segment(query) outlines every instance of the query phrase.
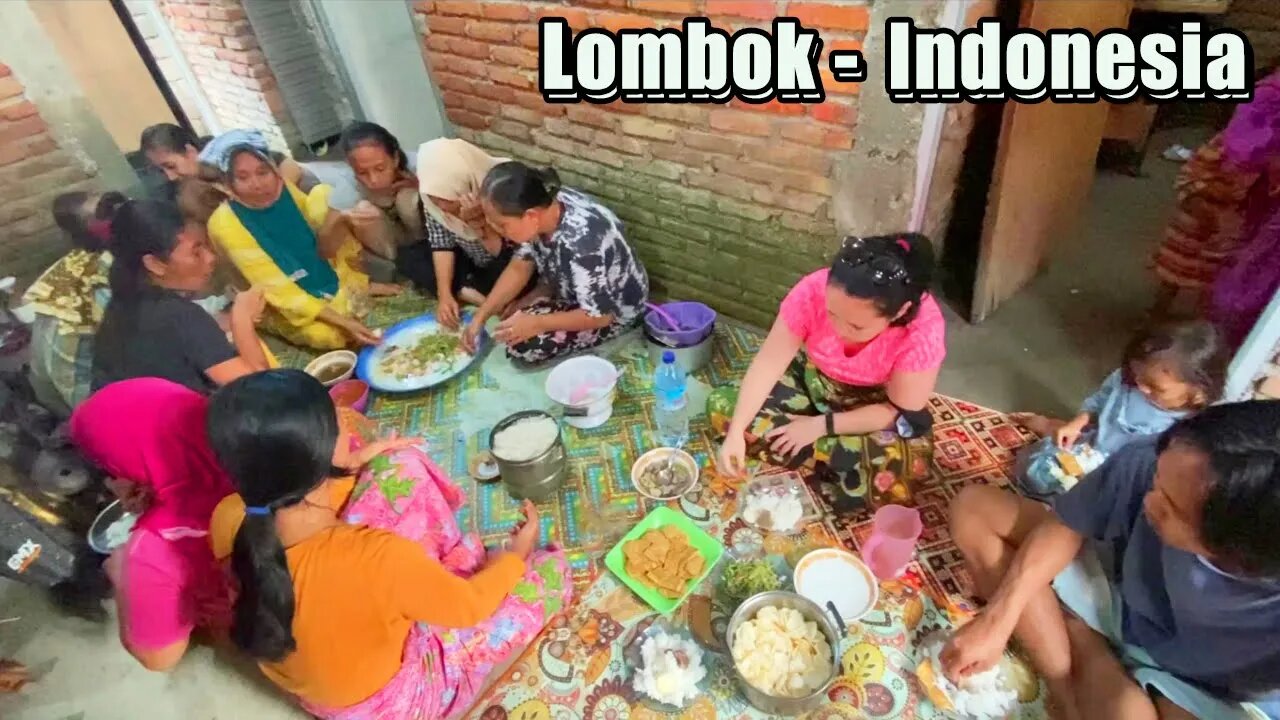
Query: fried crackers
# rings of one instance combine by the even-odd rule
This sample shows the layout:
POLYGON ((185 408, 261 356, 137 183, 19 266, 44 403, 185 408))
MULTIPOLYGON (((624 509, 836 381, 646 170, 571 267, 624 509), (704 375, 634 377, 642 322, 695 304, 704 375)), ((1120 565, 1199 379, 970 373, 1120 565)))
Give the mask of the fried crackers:
POLYGON ((697 549, 691 546, 686 535, 673 525, 652 529, 623 545, 624 567, 629 575, 652 588, 668 599, 676 599, 683 595, 689 582, 700 575, 707 563, 697 549))

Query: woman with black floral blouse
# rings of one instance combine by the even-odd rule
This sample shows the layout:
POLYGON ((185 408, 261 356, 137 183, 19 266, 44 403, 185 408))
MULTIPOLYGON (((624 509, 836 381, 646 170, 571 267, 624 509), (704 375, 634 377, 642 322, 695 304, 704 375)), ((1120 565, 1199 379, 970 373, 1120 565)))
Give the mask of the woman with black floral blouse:
POLYGON ((649 289, 646 271, 624 238, 622 223, 613 212, 580 191, 561 187, 557 173, 550 168, 535 169, 515 160, 494 165, 483 180, 481 195, 487 221, 504 237, 521 245, 467 328, 463 343, 471 349, 487 319, 508 305, 523 289, 535 272, 550 291, 550 297, 540 298, 509 315, 498 326, 495 336, 508 346, 508 356, 523 364, 534 365, 571 353, 592 348, 616 336, 642 316, 649 289))

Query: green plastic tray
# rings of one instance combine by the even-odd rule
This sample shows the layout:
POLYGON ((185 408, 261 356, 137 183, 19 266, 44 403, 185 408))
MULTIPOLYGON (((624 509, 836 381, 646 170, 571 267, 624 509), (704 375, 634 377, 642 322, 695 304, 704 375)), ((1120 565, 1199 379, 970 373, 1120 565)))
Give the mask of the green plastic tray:
POLYGON ((721 559, 725 551, 723 544, 693 523, 688 517, 666 506, 660 506, 651 512, 613 547, 605 558, 605 565, 627 586, 649 605, 663 615, 669 614, 683 603, 686 598, 702 583, 721 559), (700 553, 706 562, 704 571, 689 583, 683 595, 676 599, 669 599, 627 573, 622 549, 624 544, 638 537, 651 529, 664 527, 672 524, 686 534, 692 547, 700 553))

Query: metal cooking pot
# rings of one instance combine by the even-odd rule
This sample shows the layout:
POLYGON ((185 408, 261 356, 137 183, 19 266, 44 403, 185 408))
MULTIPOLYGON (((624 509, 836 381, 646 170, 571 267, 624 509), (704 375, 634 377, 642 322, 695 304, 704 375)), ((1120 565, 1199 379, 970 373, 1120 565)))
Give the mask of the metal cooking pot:
MULTIPOLYGON (((557 432, 554 442, 544 451, 532 459, 523 461, 512 461, 504 459, 490 450, 500 470, 501 478, 509 494, 514 498, 541 502, 551 497, 562 485, 566 470, 566 456, 561 432, 557 432)), ((552 415, 540 410, 527 410, 512 414, 498 422, 491 431, 489 438, 490 448, 494 447, 494 437, 502 430, 523 419, 538 417, 544 417, 558 423, 552 415)))
POLYGON ((674 353, 676 360, 676 366, 687 375, 702 369, 710 363, 715 337, 714 332, 699 342, 689 346, 679 347, 670 347, 657 340, 646 328, 644 334, 650 358, 655 367, 660 366, 664 352, 669 351, 674 353))
POLYGON ((779 697, 768 694, 756 688, 739 673, 735 661, 734 674, 744 694, 752 705, 762 712, 772 716, 794 717, 813 710, 823 703, 831 686, 838 676, 841 636, 830 616, 815 603, 795 593, 781 590, 756 594, 743 602, 733 614, 726 628, 725 646, 729 648, 732 659, 732 640, 738 628, 745 622, 754 618, 761 609, 768 606, 796 609, 808 620, 813 621, 824 634, 831 648, 831 670, 827 679, 818 689, 803 697, 779 697))

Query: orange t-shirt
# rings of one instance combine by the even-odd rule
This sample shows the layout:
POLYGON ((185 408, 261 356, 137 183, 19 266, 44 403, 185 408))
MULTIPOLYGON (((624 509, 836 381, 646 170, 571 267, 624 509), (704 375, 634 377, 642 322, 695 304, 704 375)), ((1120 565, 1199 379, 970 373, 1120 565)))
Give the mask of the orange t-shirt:
MULTIPOLYGON (((456 628, 470 627, 491 616, 523 575, 526 564, 512 553, 505 553, 469 579, 458 577, 427 556, 420 545, 388 531, 353 525, 330 528, 286 549, 286 558, 294 588, 295 606, 292 630, 298 648, 281 662, 259 664, 263 671, 279 687, 313 704, 340 708, 365 700, 382 688, 400 669, 404 643, 415 621, 456 628)), ((244 502, 237 494, 226 497, 214 511, 210 531, 215 557, 228 558, 244 515, 244 502)))

